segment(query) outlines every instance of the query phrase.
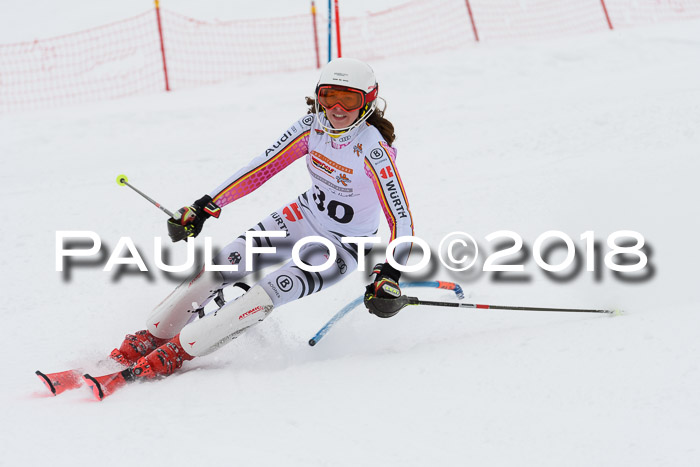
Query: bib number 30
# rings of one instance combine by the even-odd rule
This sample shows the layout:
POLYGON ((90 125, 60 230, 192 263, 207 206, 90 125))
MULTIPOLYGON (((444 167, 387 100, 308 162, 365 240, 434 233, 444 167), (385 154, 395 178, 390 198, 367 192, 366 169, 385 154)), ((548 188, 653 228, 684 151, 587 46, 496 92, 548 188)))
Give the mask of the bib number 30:
POLYGON ((337 222, 343 224, 347 224, 353 219, 354 211, 351 206, 333 199, 326 204, 326 194, 316 185, 314 185, 313 199, 319 211, 324 212, 332 219, 337 222))

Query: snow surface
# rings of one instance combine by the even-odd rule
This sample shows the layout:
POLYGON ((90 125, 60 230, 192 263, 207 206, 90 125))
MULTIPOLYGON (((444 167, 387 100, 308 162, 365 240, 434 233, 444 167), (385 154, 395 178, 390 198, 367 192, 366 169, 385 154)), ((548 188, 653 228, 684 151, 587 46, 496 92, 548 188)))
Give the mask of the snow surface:
MULTIPOLYGON (((191 202, 272 143, 287 126, 306 111, 301 97, 311 93, 318 74, 312 71, 276 76, 256 77, 205 88, 0 117, 1 191, 7 215, 2 232, 3 337, 0 465, 157 465, 352 466, 364 465, 593 466, 700 466, 700 352, 697 274, 698 197, 697 174, 700 167, 700 22, 692 21, 560 40, 493 47, 488 45, 432 56, 404 57, 373 63, 389 105, 387 116, 397 126, 399 163, 419 235, 435 249, 444 235, 457 229, 472 233, 487 252, 494 250, 483 237, 502 228, 518 232, 530 247, 539 234, 554 228, 568 233, 583 252, 580 234, 591 229, 602 243, 611 232, 629 229, 641 232, 652 249, 653 277, 637 283, 622 282, 604 267, 600 281, 584 269, 567 282, 556 282, 539 272, 530 254, 524 265, 530 282, 496 283, 492 274, 452 273, 441 267, 413 277, 460 281, 472 302, 534 306, 623 308, 624 316, 411 308, 386 321, 356 309, 313 349, 305 343, 337 310, 361 293, 368 278, 357 272, 336 287, 276 310, 267 320, 215 354, 188 362, 181 373, 156 383, 134 384, 98 404, 85 388, 51 398, 33 373, 80 367, 97 373, 110 370, 109 364, 95 365, 130 332, 143 328, 145 315, 176 285, 159 272, 114 276, 98 266, 75 268, 68 282, 55 268, 55 231, 92 230, 101 236, 109 254, 121 236, 131 236, 149 265, 153 266, 153 236, 166 236, 163 214, 114 181, 117 174, 126 172, 131 182, 172 209, 191 202)), ((220 220, 208 222, 204 233, 222 245, 307 187, 308 177, 299 161, 254 194, 226 208, 220 220)), ((407 289, 408 294, 439 300, 453 300, 450 291, 407 289)))

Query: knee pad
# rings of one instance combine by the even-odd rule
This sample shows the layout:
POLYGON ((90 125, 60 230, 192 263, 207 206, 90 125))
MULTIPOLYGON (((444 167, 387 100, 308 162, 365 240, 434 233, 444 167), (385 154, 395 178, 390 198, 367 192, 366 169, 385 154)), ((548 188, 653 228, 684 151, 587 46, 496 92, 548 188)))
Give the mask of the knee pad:
POLYGON ((210 353, 234 339, 246 329, 263 320, 273 310, 273 303, 269 296, 261 286, 257 285, 234 301, 227 304, 215 312, 189 324, 180 332, 180 340, 182 347, 188 355, 199 357, 210 353))
POLYGON ((223 284, 223 279, 220 273, 215 271, 207 271, 203 269, 193 277, 183 282, 153 310, 147 320, 147 330, 156 337, 163 339, 170 339, 177 335, 196 313, 196 309, 207 304, 210 299, 214 297, 223 284))

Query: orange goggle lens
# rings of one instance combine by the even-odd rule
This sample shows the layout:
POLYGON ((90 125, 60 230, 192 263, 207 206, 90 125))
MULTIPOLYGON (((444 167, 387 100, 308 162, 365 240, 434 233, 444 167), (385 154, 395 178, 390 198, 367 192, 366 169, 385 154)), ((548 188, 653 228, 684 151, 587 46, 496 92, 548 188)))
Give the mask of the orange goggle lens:
POLYGON ((339 104, 345 111, 352 111, 362 108, 365 100, 362 92, 358 90, 350 88, 342 88, 331 86, 321 86, 318 91, 318 101, 325 109, 330 109, 339 104))

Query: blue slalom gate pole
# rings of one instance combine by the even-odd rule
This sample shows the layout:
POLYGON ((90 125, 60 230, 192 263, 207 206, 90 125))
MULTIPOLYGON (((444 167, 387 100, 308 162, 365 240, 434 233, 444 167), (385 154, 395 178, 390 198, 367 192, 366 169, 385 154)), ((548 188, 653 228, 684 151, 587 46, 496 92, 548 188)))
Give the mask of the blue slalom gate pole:
POLYGON ((332 0, 328 0, 328 61, 329 63, 332 59, 332 4, 332 0))
MULTIPOLYGON (((355 299, 340 310, 308 341, 309 345, 313 346, 321 340, 338 321, 359 305, 363 303, 364 299, 364 295, 355 299)), ((459 299, 464 299, 463 289, 457 283, 438 281, 429 281, 425 282, 399 282, 400 288, 411 287, 418 287, 439 288, 453 291, 459 299)))

